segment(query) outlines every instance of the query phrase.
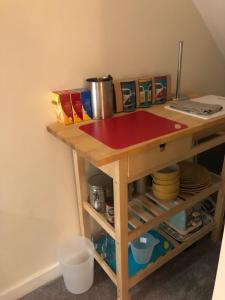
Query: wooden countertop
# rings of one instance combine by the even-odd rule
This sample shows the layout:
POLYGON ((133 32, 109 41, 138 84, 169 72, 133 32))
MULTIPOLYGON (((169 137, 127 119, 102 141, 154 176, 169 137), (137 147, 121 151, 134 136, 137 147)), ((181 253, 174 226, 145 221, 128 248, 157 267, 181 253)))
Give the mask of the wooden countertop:
MULTIPOLYGON (((184 136, 193 134, 218 125, 225 125, 225 115, 221 117, 213 118, 209 120, 205 120, 169 110, 164 108, 164 105, 157 105, 159 106, 154 106, 147 109, 142 109, 166 118, 188 125, 188 128, 147 141, 122 149, 116 150, 109 147, 85 133, 78 128, 81 125, 96 121, 83 122, 78 124, 66 125, 68 126, 58 123, 54 123, 47 126, 48 131, 74 149, 81 155, 98 167, 122 158, 131 153, 138 153, 152 148, 158 145, 172 141, 184 136)), ((116 116, 120 116, 124 113, 114 115, 116 116)))

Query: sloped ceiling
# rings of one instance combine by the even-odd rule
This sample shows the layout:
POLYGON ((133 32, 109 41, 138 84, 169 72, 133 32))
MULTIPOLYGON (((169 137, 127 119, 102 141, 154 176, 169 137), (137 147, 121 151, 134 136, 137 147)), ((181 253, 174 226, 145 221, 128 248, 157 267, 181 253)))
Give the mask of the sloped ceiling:
POLYGON ((224 57, 225 59, 225 0, 193 0, 193 1, 199 12, 206 24, 211 34, 218 46, 224 57))

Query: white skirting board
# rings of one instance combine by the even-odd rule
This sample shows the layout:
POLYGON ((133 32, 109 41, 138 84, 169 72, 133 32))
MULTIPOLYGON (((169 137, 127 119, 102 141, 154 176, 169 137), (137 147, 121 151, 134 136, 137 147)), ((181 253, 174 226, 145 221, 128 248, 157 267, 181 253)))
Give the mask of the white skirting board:
POLYGON ((1 293, 0 294, 0 300, 16 300, 24 296, 32 291, 57 278, 62 275, 59 265, 59 263, 57 263, 44 269, 32 275, 21 282, 9 288, 1 293))

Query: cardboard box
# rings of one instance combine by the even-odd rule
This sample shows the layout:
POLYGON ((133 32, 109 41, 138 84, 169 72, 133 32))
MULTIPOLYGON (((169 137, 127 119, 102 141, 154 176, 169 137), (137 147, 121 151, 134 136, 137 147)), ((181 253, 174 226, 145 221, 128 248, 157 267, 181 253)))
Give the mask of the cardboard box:
POLYGON ((131 94, 136 100, 136 108, 144 108, 149 107, 153 104, 160 104, 165 102, 171 99, 171 76, 167 74, 155 74, 153 75, 141 76, 137 78, 130 78, 126 80, 125 79, 117 80, 113 81, 116 100, 116 112, 129 111, 135 110, 132 103, 131 104, 132 108, 131 109, 128 107, 132 99, 127 101, 127 98, 131 98, 131 94), (133 92, 133 89, 129 88, 129 84, 135 80, 136 88, 136 93, 133 92), (125 102, 128 102, 126 106, 125 102))
POLYGON ((119 113, 117 112, 122 112, 123 110, 123 99, 121 87, 121 82, 118 80, 114 81, 113 80, 114 90, 116 101, 116 112, 119 113))
POLYGON ((80 89, 81 94, 82 110, 83 116, 83 120, 89 120, 93 118, 92 108, 91 103, 91 94, 89 90, 85 89, 80 89))
POLYGON ((70 90, 57 91, 53 92, 51 97, 53 106, 54 106, 57 116, 57 120, 61 123, 67 125, 84 121, 92 119, 91 96, 90 90, 85 89, 74 89, 70 90))
POLYGON ((81 96, 80 92, 79 92, 75 90, 71 90, 70 97, 73 111, 73 115, 74 123, 78 123, 82 121, 83 119, 82 107, 81 96))
POLYGON ((151 106, 152 105, 153 95, 153 78, 151 77, 145 76, 147 77, 141 77, 140 79, 136 80, 136 93, 137 97, 136 98, 137 103, 137 107, 142 108, 146 108, 151 106))
POLYGON ((117 80, 113 81, 116 100, 116 112, 120 112, 125 111, 125 112, 134 111, 136 108, 136 86, 135 79, 125 79, 121 80, 117 80))
POLYGON ((82 89, 75 89, 71 90, 71 101, 74 114, 74 124, 83 120, 84 121, 89 120, 93 118, 91 103, 91 94, 89 90, 81 88, 82 89))
POLYGON ((72 106, 70 98, 70 94, 69 90, 65 90, 61 91, 56 91, 52 92, 51 99, 52 99, 52 103, 56 112, 57 118, 58 121, 66 125, 73 124, 74 122, 72 106))
POLYGON ((156 74, 158 75, 154 75, 153 82, 153 104, 161 104, 171 99, 171 76, 167 74, 156 74))

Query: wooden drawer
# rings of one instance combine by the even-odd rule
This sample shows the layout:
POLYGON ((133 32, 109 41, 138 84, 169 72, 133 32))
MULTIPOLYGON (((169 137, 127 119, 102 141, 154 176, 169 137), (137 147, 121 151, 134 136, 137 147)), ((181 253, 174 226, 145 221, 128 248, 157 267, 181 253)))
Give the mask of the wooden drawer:
POLYGON ((128 181, 130 182, 139 178, 147 175, 151 173, 156 170, 174 163, 181 160, 186 157, 190 151, 192 147, 192 137, 184 137, 175 141, 169 142, 158 146, 150 150, 144 152, 133 154, 128 155, 128 181))
POLYGON ((193 135, 193 139, 198 143, 199 140, 215 135, 220 135, 225 132, 225 124, 221 124, 219 125, 213 126, 213 127, 202 130, 199 132, 193 135))
POLYGON ((213 148, 217 146, 225 143, 225 124, 222 124, 215 126, 206 130, 203 130, 193 135, 193 141, 192 154, 195 155, 213 148))

